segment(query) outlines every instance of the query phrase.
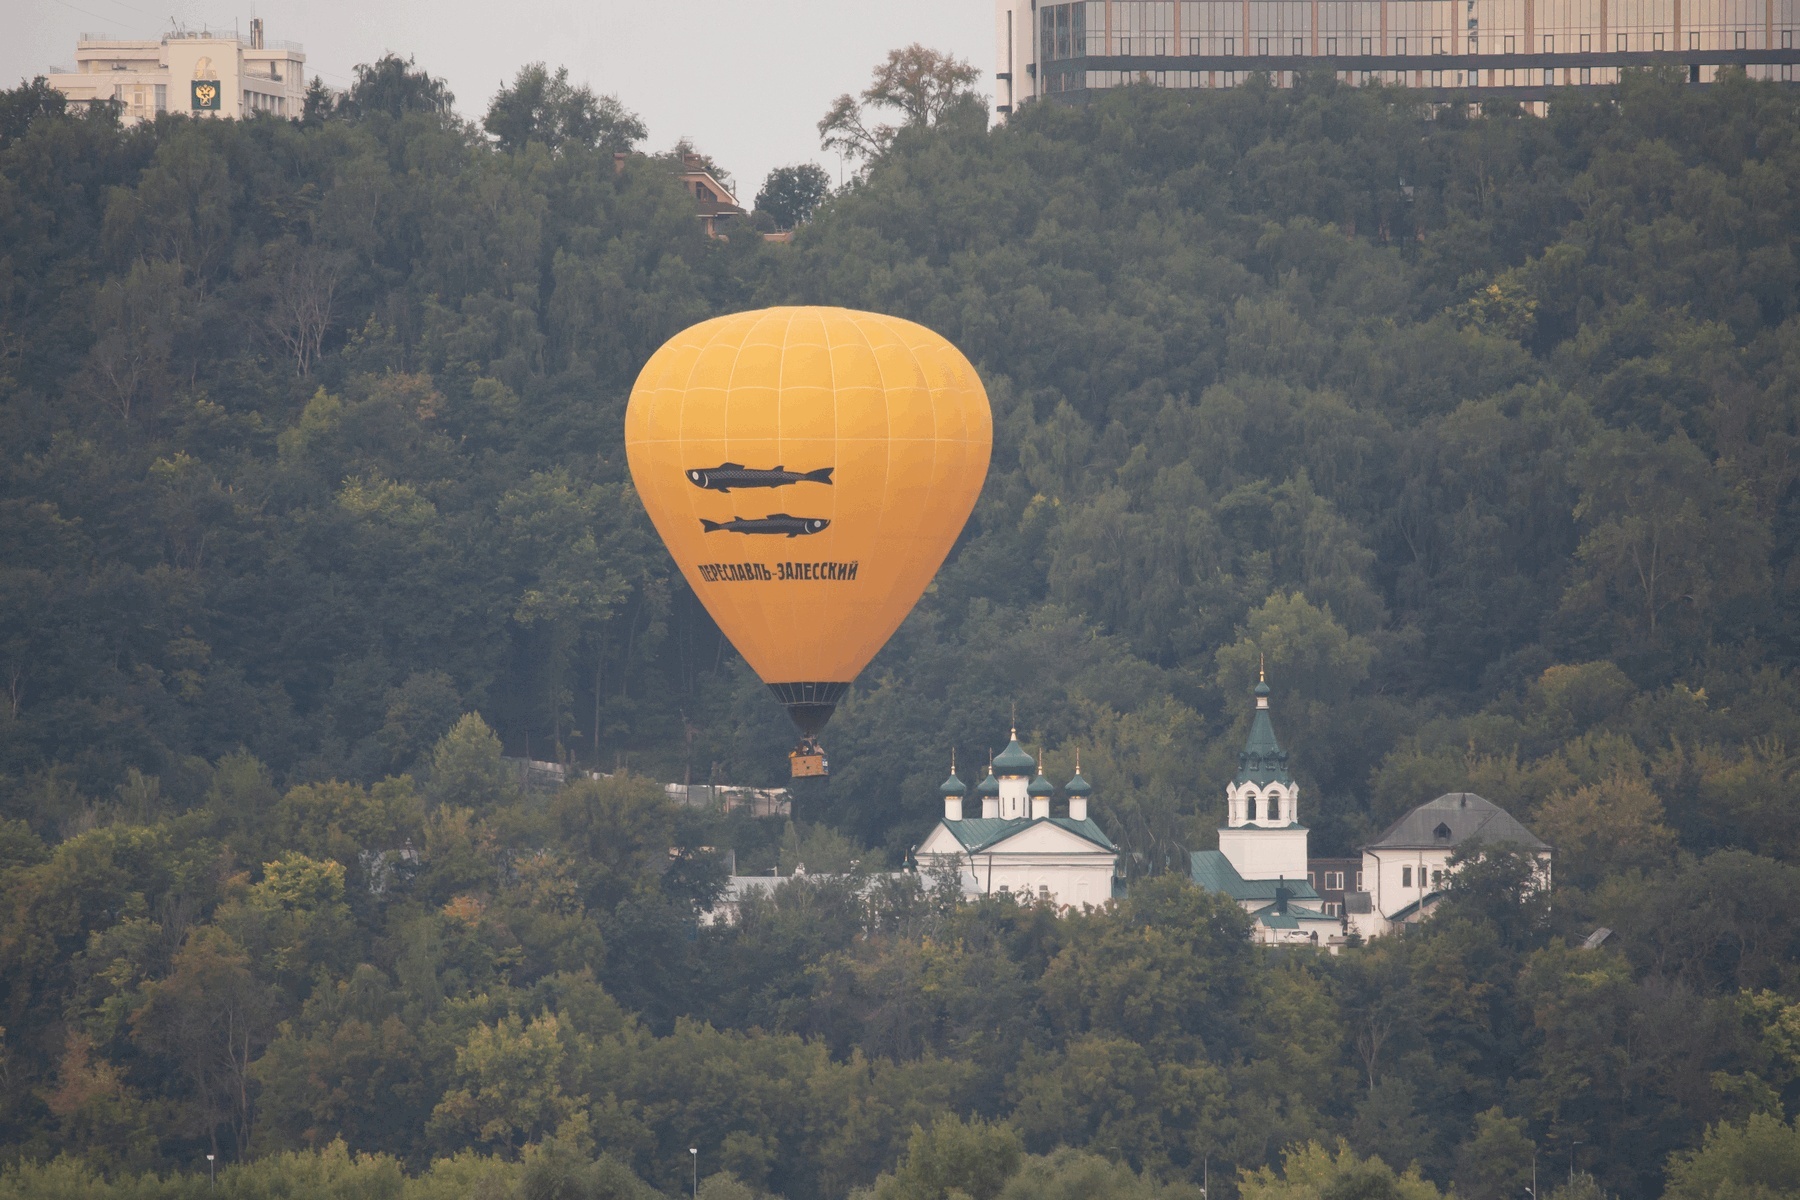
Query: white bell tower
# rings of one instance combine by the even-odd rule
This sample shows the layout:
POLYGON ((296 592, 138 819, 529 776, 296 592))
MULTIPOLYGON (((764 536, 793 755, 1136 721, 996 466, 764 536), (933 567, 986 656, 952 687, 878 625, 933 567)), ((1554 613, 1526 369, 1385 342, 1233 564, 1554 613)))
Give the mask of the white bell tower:
POLYGON ((1269 706, 1270 690, 1260 669, 1253 718, 1236 779, 1226 787, 1227 823, 1219 832, 1219 849, 1244 879, 1305 879, 1308 865, 1308 831, 1298 820, 1298 789, 1288 770, 1288 755, 1279 745, 1273 729, 1269 706))

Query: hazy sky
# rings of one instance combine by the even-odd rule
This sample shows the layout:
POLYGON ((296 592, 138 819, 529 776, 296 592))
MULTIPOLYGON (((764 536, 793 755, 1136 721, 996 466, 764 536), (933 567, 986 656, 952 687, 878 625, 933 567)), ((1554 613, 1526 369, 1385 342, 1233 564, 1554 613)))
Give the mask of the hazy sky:
POLYGON ((242 6, 187 0, 0 0, 0 87, 73 60, 78 33, 91 30, 126 37, 153 37, 168 29, 171 16, 191 26, 247 30, 250 16, 261 15, 269 38, 303 43, 309 72, 340 88, 348 82, 353 66, 393 49, 448 81, 463 116, 479 118, 502 81, 531 60, 569 67, 571 78, 619 97, 643 116, 650 132, 648 148, 661 150, 685 135, 737 177, 742 201, 749 203, 769 168, 799 161, 819 161, 837 178, 839 163, 819 149, 815 124, 836 95, 865 86, 871 68, 889 49, 915 41, 968 58, 984 71, 982 90, 992 93, 993 9, 990 0, 665 0, 567 2, 563 0, 435 0, 243 0, 242 6))

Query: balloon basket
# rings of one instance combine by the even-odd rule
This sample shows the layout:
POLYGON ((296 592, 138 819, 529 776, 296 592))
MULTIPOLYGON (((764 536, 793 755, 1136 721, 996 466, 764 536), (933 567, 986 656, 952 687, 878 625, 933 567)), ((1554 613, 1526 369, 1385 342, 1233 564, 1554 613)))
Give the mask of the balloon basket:
POLYGON ((805 738, 789 754, 791 779, 827 777, 829 773, 829 764, 823 749, 814 739, 805 738))

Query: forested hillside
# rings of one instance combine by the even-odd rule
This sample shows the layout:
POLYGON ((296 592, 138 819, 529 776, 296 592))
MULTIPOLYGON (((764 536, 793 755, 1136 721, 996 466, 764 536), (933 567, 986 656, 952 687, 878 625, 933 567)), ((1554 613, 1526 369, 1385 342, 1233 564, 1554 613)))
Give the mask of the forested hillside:
POLYGON ((197 1192, 210 1151, 236 1194, 626 1196, 687 1186, 692 1145, 716 1195, 932 1197, 1214 1195, 1252 1200, 1517 1200, 1539 1171, 1568 1200, 1794 1194, 1800 1101, 1800 676, 1800 99, 1736 76, 1703 91, 1650 75, 1556 99, 1547 118, 1430 110, 1400 91, 1252 85, 1202 96, 1130 88, 1085 108, 1037 104, 994 131, 973 101, 903 130, 787 244, 705 239, 666 156, 629 154, 643 130, 624 108, 528 71, 473 125, 430 78, 389 58, 299 122, 162 122, 126 131, 27 85, 0 100, 0 1159, 56 1165, 0 1175, 0 1196, 197 1192), (834 778, 798 795, 793 829, 669 808, 659 780, 777 782, 791 730, 670 568, 624 473, 621 413, 637 368, 668 335, 715 312, 796 301, 881 309, 931 325, 977 363, 996 407, 995 461, 971 526, 934 586, 829 727, 834 778), (1239 915, 1176 877, 1218 823, 1260 658, 1318 852, 1341 850, 1443 789, 1478 790, 1557 845, 1556 894, 1535 898, 1505 854, 1472 864, 1427 932, 1323 960, 1253 953, 1239 915), (1130 896, 1109 913, 1063 919, 1006 902, 957 907, 913 885, 794 882, 732 926, 699 926, 732 848, 744 866, 898 866, 931 822, 952 748, 966 770, 1000 740, 1015 702, 1022 734, 1064 779, 1079 747, 1098 818, 1125 850, 1130 896), (518 790, 502 752, 611 770, 549 796, 518 790), (1617 931, 1598 951, 1570 948, 1599 923, 1617 931))

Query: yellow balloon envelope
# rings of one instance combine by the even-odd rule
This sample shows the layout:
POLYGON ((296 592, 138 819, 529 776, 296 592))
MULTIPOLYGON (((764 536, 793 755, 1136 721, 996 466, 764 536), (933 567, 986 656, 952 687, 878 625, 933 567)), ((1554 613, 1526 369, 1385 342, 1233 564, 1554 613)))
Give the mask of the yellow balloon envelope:
POLYGON ((782 307, 731 315, 700 323, 673 337, 652 356, 638 377, 626 411, 625 438, 631 475, 651 518, 686 579, 726 635, 808 735, 818 732, 849 684, 894 632, 935 574, 965 524, 983 484, 992 448, 992 418, 985 391, 967 359, 945 339, 912 321, 829 307, 782 307))

